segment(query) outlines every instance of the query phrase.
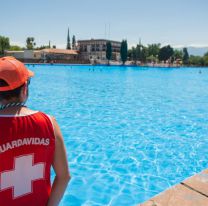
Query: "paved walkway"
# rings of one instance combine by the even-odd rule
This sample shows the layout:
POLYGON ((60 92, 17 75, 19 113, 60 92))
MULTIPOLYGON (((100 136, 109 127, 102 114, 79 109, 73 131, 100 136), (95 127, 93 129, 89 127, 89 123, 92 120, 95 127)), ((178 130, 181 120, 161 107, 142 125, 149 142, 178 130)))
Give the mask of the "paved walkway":
POLYGON ((140 206, 208 206, 208 169, 207 169, 198 174, 195 175, 185 180, 179 184, 174 186, 152 198, 144 203, 137 205, 140 206))

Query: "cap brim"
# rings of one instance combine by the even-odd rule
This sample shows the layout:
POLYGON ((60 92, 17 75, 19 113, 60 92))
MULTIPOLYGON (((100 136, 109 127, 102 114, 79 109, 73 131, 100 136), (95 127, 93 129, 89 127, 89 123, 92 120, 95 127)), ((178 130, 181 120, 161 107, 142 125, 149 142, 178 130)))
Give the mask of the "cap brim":
POLYGON ((28 71, 29 77, 33 77, 34 76, 34 72, 32 72, 32 71, 28 69, 28 71))

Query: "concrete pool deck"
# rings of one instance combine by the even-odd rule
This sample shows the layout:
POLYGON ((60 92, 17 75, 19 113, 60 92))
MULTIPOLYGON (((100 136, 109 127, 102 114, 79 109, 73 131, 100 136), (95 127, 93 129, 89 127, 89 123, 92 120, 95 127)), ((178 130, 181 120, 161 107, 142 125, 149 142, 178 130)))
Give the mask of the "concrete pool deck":
POLYGON ((208 168, 200 173, 193 176, 172 187, 152 198, 145 202, 138 205, 139 206, 208 206, 208 168))

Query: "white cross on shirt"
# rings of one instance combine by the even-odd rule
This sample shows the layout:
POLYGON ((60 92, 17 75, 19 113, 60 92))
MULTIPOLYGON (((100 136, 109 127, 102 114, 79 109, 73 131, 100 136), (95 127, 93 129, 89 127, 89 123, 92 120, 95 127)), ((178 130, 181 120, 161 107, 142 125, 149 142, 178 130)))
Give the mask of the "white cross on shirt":
POLYGON ((13 193, 13 199, 23 196, 27 194, 32 193, 33 189, 33 181, 37 180, 42 179, 44 178, 45 164, 43 163, 33 164, 34 157, 33 153, 28 155, 16 157, 14 161, 14 165, 13 169, 9 171, 5 171, 1 173, 0 174, 0 191, 5 190, 11 188, 13 193))

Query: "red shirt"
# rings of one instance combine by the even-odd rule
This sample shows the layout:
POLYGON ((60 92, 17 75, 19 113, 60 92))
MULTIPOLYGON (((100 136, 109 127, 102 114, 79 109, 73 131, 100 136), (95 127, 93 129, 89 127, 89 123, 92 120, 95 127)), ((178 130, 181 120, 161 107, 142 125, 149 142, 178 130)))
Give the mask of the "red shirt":
POLYGON ((55 147, 55 138, 53 126, 49 117, 45 113, 38 112, 25 116, 0 116, 0 206, 46 206, 51 190, 50 177, 50 170, 53 159, 55 147))

